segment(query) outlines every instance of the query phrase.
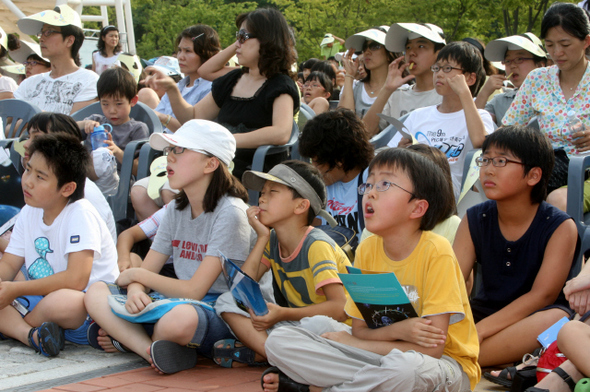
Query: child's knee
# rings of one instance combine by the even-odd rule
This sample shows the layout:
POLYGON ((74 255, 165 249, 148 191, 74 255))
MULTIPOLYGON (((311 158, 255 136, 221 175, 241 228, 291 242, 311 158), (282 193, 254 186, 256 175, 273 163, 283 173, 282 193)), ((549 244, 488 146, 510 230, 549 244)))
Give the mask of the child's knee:
POLYGON ((177 342, 177 343, 186 341, 187 344, 193 337, 199 322, 199 318, 197 313, 191 305, 180 305, 175 307, 163 316, 156 324, 154 328, 154 335, 156 335, 157 340, 169 340, 177 342))
POLYGON ((573 339, 577 340, 582 339, 582 340, 590 338, 590 327, 584 323, 579 321, 570 321, 565 324, 559 331, 557 341, 559 346, 571 344, 572 340, 573 339))

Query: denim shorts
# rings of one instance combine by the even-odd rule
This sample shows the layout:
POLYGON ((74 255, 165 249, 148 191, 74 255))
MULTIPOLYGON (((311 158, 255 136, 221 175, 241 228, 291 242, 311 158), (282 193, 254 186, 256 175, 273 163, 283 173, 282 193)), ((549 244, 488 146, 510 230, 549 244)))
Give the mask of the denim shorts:
MULTIPOLYGON (((213 358, 213 354, 214 344, 218 341, 224 339, 232 339, 234 338, 230 330, 223 320, 212 310, 200 306, 196 304, 191 304, 198 315, 198 324, 191 341, 187 346, 196 348, 198 353, 208 358, 213 358)), ((110 291, 113 295, 121 294, 126 296, 127 290, 120 287, 115 284, 107 283, 110 291)), ((147 333, 152 336, 155 324, 142 324, 147 333)), ((148 295, 154 299, 163 299, 167 297, 157 292, 152 292, 148 295)))
MULTIPOLYGON (((88 345, 87 334, 87 330, 91 322, 89 316, 87 316, 83 324, 79 327, 75 329, 64 329, 65 339, 70 342, 80 344, 88 345)), ((16 299, 31 312, 44 297, 35 295, 36 296, 21 296, 16 299)))

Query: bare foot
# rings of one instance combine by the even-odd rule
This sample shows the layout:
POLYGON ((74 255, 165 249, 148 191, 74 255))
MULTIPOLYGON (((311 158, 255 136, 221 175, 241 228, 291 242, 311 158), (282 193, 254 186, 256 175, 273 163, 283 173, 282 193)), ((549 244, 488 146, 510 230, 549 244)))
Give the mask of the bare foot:
POLYGON ((263 391, 266 392, 274 392, 278 391, 279 385, 279 374, 277 373, 269 373, 264 376, 263 381, 264 381, 263 386, 263 391))
POLYGON ((146 350, 148 357, 148 359, 147 359, 151 367, 158 373, 163 375, 165 373, 161 372, 158 368, 157 369, 153 363, 150 350, 151 348, 151 346, 146 349, 146 350))
POLYGON ((111 337, 101 328, 98 332, 97 342, 104 351, 110 353, 118 352, 118 351, 113 345, 111 339, 111 337))

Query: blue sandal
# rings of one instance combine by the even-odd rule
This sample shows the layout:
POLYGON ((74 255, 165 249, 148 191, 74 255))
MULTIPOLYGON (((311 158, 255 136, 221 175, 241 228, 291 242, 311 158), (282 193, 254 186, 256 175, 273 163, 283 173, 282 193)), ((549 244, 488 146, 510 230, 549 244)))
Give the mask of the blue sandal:
POLYGON ((47 357, 53 357, 58 355, 60 351, 64 348, 65 344, 64 332, 62 328, 54 322, 45 322, 39 327, 31 328, 28 335, 28 341, 31 347, 38 353, 47 357), (35 343, 33 335, 36 330, 39 344, 35 343))
POLYGON ((242 345, 236 348, 236 343, 241 344, 234 339, 225 339, 217 341, 214 345, 214 349, 213 354, 214 362, 223 367, 231 369, 233 361, 247 364, 250 366, 256 367, 269 366, 268 362, 259 362, 255 361, 256 353, 251 349, 242 345))

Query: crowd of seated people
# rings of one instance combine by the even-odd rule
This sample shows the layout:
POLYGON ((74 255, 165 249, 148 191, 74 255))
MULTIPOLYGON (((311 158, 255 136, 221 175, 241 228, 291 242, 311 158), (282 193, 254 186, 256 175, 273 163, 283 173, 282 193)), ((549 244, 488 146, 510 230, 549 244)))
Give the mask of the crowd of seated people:
MULTIPOLYGON (((146 360, 158 373, 170 374, 194 367, 199 357, 209 358, 222 367, 269 366, 261 378, 263 391, 435 390, 470 391, 484 377, 508 387, 522 365, 495 370, 539 350, 538 336, 564 317, 578 318, 590 309, 588 271, 579 264, 580 243, 575 222, 566 212, 568 159, 590 151, 590 67, 590 18, 587 9, 568 3, 554 3, 542 18, 540 39, 530 32, 483 42, 472 37, 448 43, 442 29, 434 24, 398 22, 364 29, 338 42, 347 50, 324 59, 297 59, 294 32, 277 9, 263 8, 236 16, 236 42, 222 49, 217 31, 203 23, 187 27, 176 36, 174 53, 164 53, 140 73, 122 50, 117 26, 104 26, 88 69, 81 66, 79 53, 84 37, 80 16, 66 4, 18 20, 19 33, 38 36, 39 46, 0 31, 0 57, 23 63, 22 76, 0 75, 0 100, 15 98, 40 108, 12 147, 21 151, 22 189, 25 204, 11 229, 0 236, 0 333, 52 358, 68 348, 66 342, 90 345, 98 350, 132 352, 146 360), (417 316, 375 327, 344 285, 353 266, 363 271, 394 273, 417 316), (235 261, 261 288, 268 312, 262 316, 237 305, 222 275, 223 256, 235 261), (269 155, 261 172, 252 170, 253 156, 259 146, 288 144, 301 110, 307 112, 294 151, 269 155), (466 190, 463 175, 468 165, 487 201, 468 208, 464 216, 457 216, 457 204, 466 190), (127 144, 145 140, 158 156, 148 177, 138 178, 139 153, 125 160, 127 144), (133 182, 127 196, 134 219, 115 223, 111 209, 121 180, 133 182), (345 253, 325 228, 332 219, 356 238, 352 256, 345 253), (161 133, 130 116, 137 103, 161 123, 161 133), (371 139, 384 134, 390 138, 376 150, 371 139), (94 113, 80 117, 75 113, 96 103, 94 113), (405 132, 386 133, 402 121, 405 132), (123 165, 130 165, 131 178, 122 178, 123 165), (574 115, 582 121, 580 129, 570 126, 574 115), (259 192, 259 200, 248 200, 249 191, 259 192), (155 300, 159 311, 144 311, 155 300)), ((574 320, 561 329, 556 341, 569 360, 529 391, 567 391, 588 373, 588 325, 574 320)), ((584 212, 590 211, 590 184, 583 185, 584 212)))

